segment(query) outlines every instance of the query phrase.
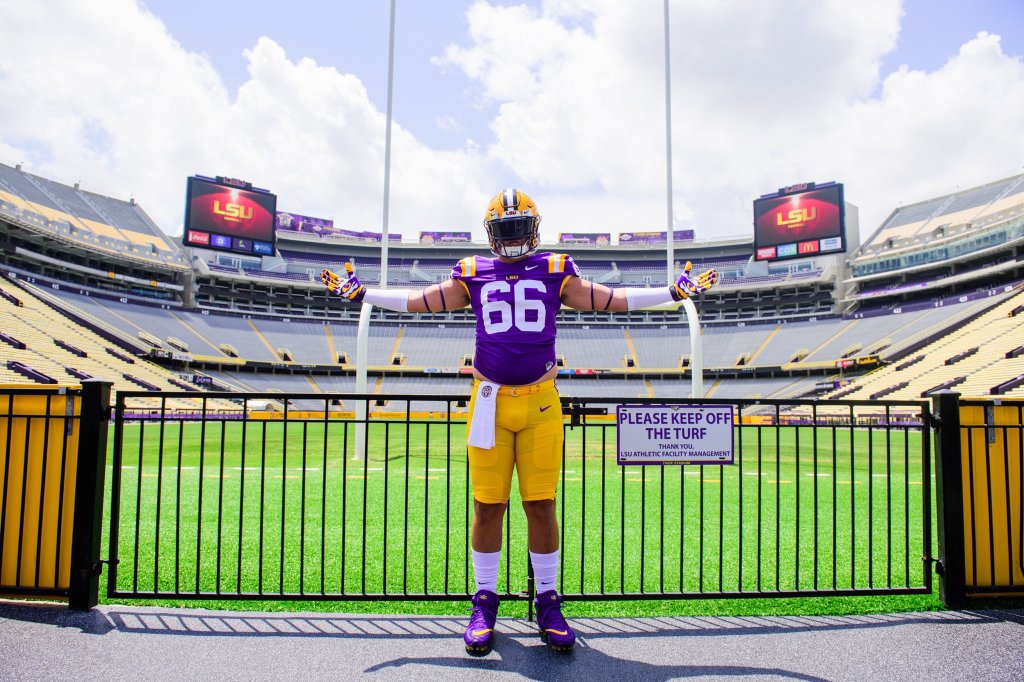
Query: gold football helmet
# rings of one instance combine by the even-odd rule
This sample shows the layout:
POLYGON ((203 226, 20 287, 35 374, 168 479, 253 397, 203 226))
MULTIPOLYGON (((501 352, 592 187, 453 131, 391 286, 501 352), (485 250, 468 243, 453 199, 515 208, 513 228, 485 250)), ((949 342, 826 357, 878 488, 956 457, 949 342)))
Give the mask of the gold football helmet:
POLYGON ((521 258, 531 253, 537 248, 539 241, 539 224, 541 220, 536 204, 527 194, 514 188, 509 188, 495 195, 488 204, 484 219, 491 249, 497 256, 509 258, 521 258))

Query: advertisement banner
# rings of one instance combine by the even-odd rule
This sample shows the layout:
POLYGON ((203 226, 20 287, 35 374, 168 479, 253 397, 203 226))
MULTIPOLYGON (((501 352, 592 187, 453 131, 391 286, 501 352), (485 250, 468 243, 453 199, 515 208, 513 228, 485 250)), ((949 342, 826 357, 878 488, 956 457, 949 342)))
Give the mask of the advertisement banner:
MULTIPOLYGON (((649 231, 651 232, 625 232, 619 234, 619 243, 623 245, 638 245, 653 246, 667 244, 667 232, 663 231, 659 232, 649 231)), ((673 241, 692 241, 695 237, 695 230, 673 230, 673 241)))
POLYGON ((611 233, 596 233, 592 234, 580 233, 560 233, 558 239, 558 243, 563 244, 573 244, 603 246, 608 246, 611 242, 611 233))
POLYGON ((318 234, 322 234, 334 231, 334 225, 333 220, 313 217, 290 212, 282 212, 278 211, 276 215, 276 221, 277 229, 298 232, 304 232, 318 234))
POLYGON ((419 240, 421 244, 429 245, 436 243, 471 243, 471 232, 437 231, 420 231, 419 240))

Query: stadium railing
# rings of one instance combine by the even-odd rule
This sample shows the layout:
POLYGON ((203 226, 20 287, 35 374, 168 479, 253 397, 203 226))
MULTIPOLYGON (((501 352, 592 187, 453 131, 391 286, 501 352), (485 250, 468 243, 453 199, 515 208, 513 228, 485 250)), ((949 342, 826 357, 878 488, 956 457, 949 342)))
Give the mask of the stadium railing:
MULTIPOLYGON (((466 457, 464 396, 343 394, 206 394, 200 411, 176 411, 178 393, 159 393, 160 408, 152 408, 153 392, 120 392, 113 407, 110 499, 103 503, 110 384, 88 380, 81 388, 0 388, 0 441, 7 445, 1 469, 0 594, 67 598, 72 608, 87 609, 97 604, 101 566, 106 563, 108 599, 445 600, 467 598, 472 592, 470 541, 472 494, 466 457), (111 512, 108 557, 101 561, 99 544, 103 504, 111 512), (403 413, 373 409, 380 399, 405 406, 403 413), (237 413, 219 410, 219 399, 237 400, 237 413), (356 433, 362 433, 364 458, 356 460, 356 433), (351 408, 361 400, 368 406, 362 421, 351 408)), ((952 607, 987 597, 1024 595, 1024 402, 964 399, 945 391, 926 401, 705 400, 562 397, 566 438, 557 501, 562 550, 560 590, 572 600, 780 597, 931 593, 934 568, 943 602, 952 607), (733 465, 640 466, 618 464, 616 406, 625 405, 730 405, 733 413, 733 465), (935 489, 931 488, 934 435, 935 489)), ((500 592, 507 599, 529 599, 534 589, 526 549, 526 529, 515 483, 506 520, 500 592)))
MULTIPOLYGON (((237 415, 176 414, 168 406, 156 412, 133 410, 133 400, 154 393, 119 393, 115 404, 108 598, 320 600, 451 600, 471 595, 470 538, 472 499, 465 445, 465 416, 456 407, 469 396, 345 394, 343 410, 330 404, 338 395, 273 393, 283 410, 269 410, 266 394, 231 394, 241 401, 237 415), (406 406, 401 413, 374 409, 380 399, 406 406), (356 418, 358 402, 366 403, 366 419, 356 418)), ((616 404, 692 405, 691 399, 563 398, 566 438, 557 506, 562 534, 561 589, 569 599, 593 600, 930 593, 931 589, 931 420, 927 402, 843 401, 705 400, 698 404, 732 405, 735 425, 735 466, 621 466, 616 463, 616 404)), ((522 600, 533 594, 526 551, 526 529, 515 485, 505 527, 501 595, 522 600)))

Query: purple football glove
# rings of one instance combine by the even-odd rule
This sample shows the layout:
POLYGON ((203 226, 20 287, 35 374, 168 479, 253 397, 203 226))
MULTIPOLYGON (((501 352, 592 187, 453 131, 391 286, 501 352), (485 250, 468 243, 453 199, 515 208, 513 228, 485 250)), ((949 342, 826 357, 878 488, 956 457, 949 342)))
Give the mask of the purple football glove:
POLYGON ((712 269, 704 272, 697 276, 696 279, 691 279, 690 274, 692 267, 692 263, 688 260, 684 267, 683 272, 676 281, 674 285, 669 287, 672 297, 676 302, 704 292, 713 287, 718 282, 718 274, 716 270, 712 269))
POLYGON ((358 278, 355 274, 351 263, 346 262, 344 267, 348 277, 343 280, 338 275, 327 269, 322 270, 320 277, 325 286, 332 292, 353 302, 361 302, 365 296, 366 290, 358 278))

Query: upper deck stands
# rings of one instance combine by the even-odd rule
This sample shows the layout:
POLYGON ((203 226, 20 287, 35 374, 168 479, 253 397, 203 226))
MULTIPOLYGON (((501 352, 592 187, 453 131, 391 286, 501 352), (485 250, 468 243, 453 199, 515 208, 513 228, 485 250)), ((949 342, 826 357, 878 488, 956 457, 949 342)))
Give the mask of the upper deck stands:
POLYGON ((0 211, 14 219, 90 248, 122 256, 158 263, 177 269, 183 269, 187 267, 181 251, 153 224, 147 220, 136 204, 88 192, 0 164, 0 211))
POLYGON ((858 255, 876 255, 887 246, 931 236, 938 227, 968 226, 982 222, 987 218, 1016 207, 1024 207, 1024 174, 1012 177, 896 209, 865 243, 858 255))

